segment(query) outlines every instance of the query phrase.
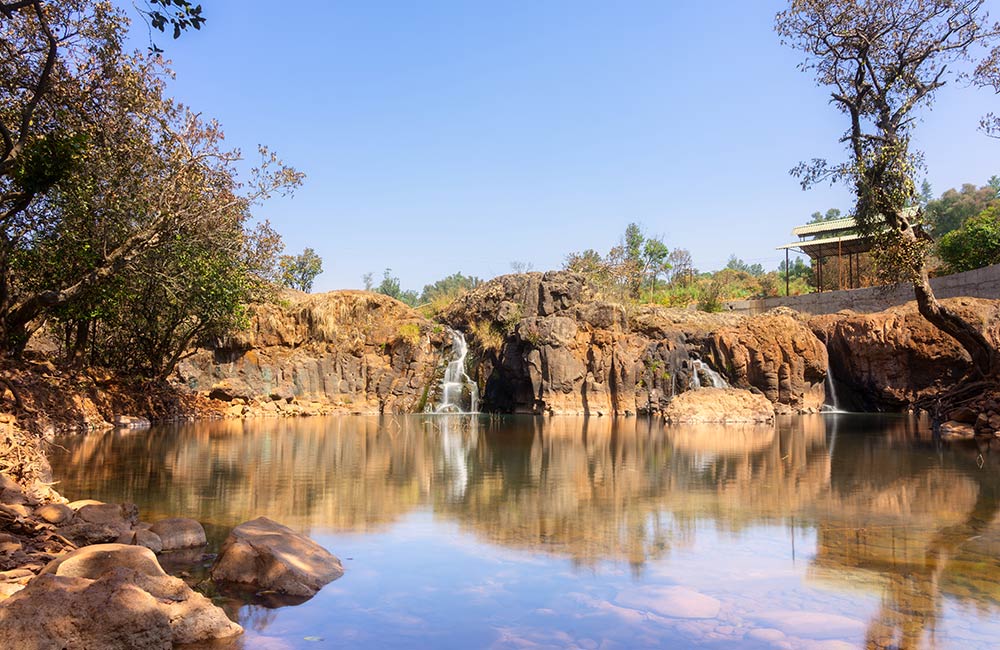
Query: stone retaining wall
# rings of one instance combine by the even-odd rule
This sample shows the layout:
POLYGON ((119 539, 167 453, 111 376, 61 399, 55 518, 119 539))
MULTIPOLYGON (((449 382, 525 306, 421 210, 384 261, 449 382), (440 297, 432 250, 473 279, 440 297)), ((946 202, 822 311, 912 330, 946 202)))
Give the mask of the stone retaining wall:
MULTIPOLYGON (((735 313, 758 314, 780 306, 785 306, 801 312, 815 315, 833 313, 846 309, 862 313, 873 313, 914 300, 914 291, 908 283, 888 286, 808 294, 797 296, 749 300, 728 301, 724 305, 724 309, 735 313)), ((934 278, 930 282, 938 298, 971 297, 990 299, 1000 299, 1000 264, 962 273, 934 278)))

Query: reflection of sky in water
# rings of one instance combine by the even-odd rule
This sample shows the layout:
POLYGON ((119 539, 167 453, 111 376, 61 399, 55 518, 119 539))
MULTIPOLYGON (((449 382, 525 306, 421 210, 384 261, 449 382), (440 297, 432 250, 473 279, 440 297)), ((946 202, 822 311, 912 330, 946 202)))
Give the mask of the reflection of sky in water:
POLYGON ((327 648, 799 648, 810 650, 857 648, 992 648, 1000 634, 1000 532, 997 525, 998 453, 986 451, 981 471, 977 450, 939 448, 913 422, 900 418, 826 416, 782 421, 777 428, 667 428, 646 420, 576 419, 358 418, 212 423, 173 430, 68 438, 52 462, 66 496, 136 501, 146 516, 191 515, 207 522, 215 545, 232 524, 263 514, 309 532, 344 561, 346 574, 303 605, 272 610, 246 605, 238 610, 247 633, 237 646, 249 649, 327 648))

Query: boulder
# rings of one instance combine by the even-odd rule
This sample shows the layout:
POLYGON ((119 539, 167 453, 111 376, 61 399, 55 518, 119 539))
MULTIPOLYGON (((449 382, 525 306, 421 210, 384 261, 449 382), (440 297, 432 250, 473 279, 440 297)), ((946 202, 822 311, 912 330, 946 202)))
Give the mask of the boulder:
POLYGON ((74 510, 65 504, 53 503, 49 503, 40 507, 35 510, 35 515, 49 523, 57 525, 63 524, 71 520, 75 514, 74 510))
POLYGON ((774 406, 765 396, 744 390, 728 388, 706 388, 686 392, 679 395, 671 401, 664 413, 665 418, 672 423, 699 423, 718 422, 755 423, 772 421, 775 416, 774 406))
POLYGON ((271 591, 292 596, 310 597, 326 584, 343 575, 343 567, 338 559, 312 540, 270 519, 261 517, 235 527, 225 541, 211 570, 211 579, 224 583, 233 583, 252 587, 258 591, 271 591))
POLYGON ((106 570, 96 579, 46 573, 33 580, 23 589, 0 603, 0 635, 8 650, 92 650, 170 649, 176 644, 196 643, 231 637, 241 633, 242 628, 228 619, 223 611, 206 598, 190 589, 182 580, 165 575, 153 575, 123 566, 114 566, 106 570))
POLYGON ((149 530, 160 538, 163 551, 167 551, 204 546, 207 542, 206 534, 201 524, 195 520, 188 518, 177 517, 161 520, 154 523, 149 530))
POLYGON ((161 576, 167 575, 160 566, 153 552, 146 547, 122 544, 97 544, 78 549, 53 560, 43 569, 42 574, 51 574, 63 577, 97 579, 115 567, 124 567, 144 575, 161 576))

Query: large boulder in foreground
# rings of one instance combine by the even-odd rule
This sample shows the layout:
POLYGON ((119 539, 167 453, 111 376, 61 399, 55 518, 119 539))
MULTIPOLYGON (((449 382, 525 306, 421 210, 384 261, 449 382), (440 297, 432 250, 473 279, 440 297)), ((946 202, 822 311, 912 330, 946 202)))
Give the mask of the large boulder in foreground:
POLYGON ((344 572, 340 560, 312 540, 263 516, 235 527, 227 538, 211 571, 212 580, 252 587, 258 591, 271 591, 291 596, 310 597, 326 584, 342 576, 344 572))
POLYGON ((719 422, 756 423, 773 421, 775 414, 774 405, 765 396, 744 390, 728 388, 706 388, 686 392, 675 397, 666 408, 664 415, 670 423, 700 423, 719 422))
POLYGON ((165 574, 151 551, 141 547, 116 544, 106 544, 80 549, 54 561, 22 590, 0 603, 0 637, 8 650, 91 650, 169 649, 176 645, 221 639, 241 634, 242 628, 228 619, 224 612, 205 597, 193 591, 184 581, 165 574))

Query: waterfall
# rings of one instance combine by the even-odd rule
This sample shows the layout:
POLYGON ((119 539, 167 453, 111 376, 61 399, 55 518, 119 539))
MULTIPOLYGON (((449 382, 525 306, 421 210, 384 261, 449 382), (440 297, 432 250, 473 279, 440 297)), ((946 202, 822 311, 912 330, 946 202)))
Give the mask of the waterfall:
POLYGON ((713 388, 728 388, 729 384, 721 375, 699 359, 690 359, 691 368, 692 368, 690 389, 695 390, 703 388, 702 379, 702 375, 708 379, 708 385, 713 388))
POLYGON ((465 365, 468 352, 468 346, 464 337, 459 331, 449 330, 452 337, 452 358, 445 371, 441 387, 441 401, 434 413, 477 413, 479 406, 478 387, 465 372, 465 365), (464 407, 464 394, 468 390, 468 411, 464 407))
POLYGON ((826 396, 830 403, 824 404, 821 410, 824 412, 839 413, 845 412, 840 409, 840 408, 833 377, 832 370, 828 368, 825 381, 826 391, 826 396))

